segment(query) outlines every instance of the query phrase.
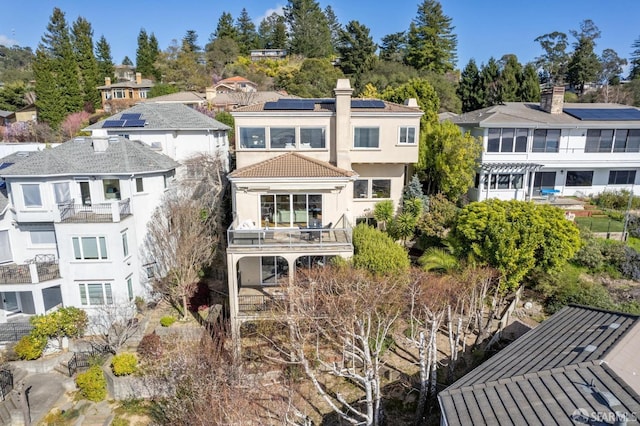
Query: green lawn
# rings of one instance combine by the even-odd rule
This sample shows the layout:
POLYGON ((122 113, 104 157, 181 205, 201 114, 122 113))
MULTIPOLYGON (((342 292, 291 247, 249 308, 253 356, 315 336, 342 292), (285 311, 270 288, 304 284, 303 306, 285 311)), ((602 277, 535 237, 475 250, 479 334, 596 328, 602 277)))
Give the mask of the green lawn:
POLYGON ((575 220, 576 223, 594 232, 622 232, 624 226, 623 222, 613 220, 608 217, 576 217, 575 220))

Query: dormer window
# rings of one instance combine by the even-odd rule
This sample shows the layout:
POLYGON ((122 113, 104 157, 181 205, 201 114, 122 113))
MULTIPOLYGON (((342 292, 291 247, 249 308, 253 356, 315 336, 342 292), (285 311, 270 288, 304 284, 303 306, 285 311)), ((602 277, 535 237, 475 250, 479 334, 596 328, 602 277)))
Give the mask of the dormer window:
POLYGON ((42 207, 42 201, 39 184, 23 184, 21 186, 25 207, 30 208, 42 207))

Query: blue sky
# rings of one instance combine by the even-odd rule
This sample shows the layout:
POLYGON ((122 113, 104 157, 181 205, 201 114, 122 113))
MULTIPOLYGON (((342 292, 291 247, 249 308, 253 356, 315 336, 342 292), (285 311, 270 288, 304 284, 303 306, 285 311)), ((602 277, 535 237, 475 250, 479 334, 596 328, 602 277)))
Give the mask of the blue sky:
MULTIPOLYGON (((591 18, 603 33, 596 46, 598 55, 604 48, 613 48, 620 56, 628 59, 633 41, 640 37, 640 28, 637 24, 640 13, 640 0, 619 0, 614 3, 606 0, 542 0, 534 1, 506 0, 441 0, 444 13, 452 18, 458 38, 458 67, 463 68, 472 56, 478 64, 486 63, 490 56, 498 58, 507 53, 515 53, 523 64, 543 53, 534 39, 538 36, 555 31, 568 32, 579 27, 580 21, 591 18)), ((95 41, 103 34, 111 46, 114 62, 120 63, 126 54, 134 61, 138 34, 141 28, 157 36, 161 49, 166 49, 174 38, 180 40, 189 29, 197 31, 199 44, 204 45, 213 31, 222 12, 230 12, 235 20, 244 6, 257 25, 262 18, 286 4, 286 0, 203 1, 195 0, 178 2, 161 0, 111 0, 107 1, 75 0, 3 0, 0 15, 0 44, 16 44, 36 48, 45 31, 54 6, 63 10, 69 24, 82 15, 93 25, 95 41)), ((375 41, 379 42, 384 35, 408 29, 411 20, 415 17, 419 0, 320 0, 321 8, 331 5, 342 24, 354 19, 369 27, 375 41)))

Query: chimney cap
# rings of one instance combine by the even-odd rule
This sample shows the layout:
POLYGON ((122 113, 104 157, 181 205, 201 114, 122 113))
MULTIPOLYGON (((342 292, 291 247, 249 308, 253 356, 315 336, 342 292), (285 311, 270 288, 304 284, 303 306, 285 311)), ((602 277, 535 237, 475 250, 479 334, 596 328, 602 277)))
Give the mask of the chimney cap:
POLYGON ((405 99, 404 105, 413 108, 419 108, 419 106, 416 98, 410 98, 406 100, 405 99))
POLYGON ((351 89, 350 82, 350 80, 348 79, 338 79, 336 85, 336 89, 351 89))

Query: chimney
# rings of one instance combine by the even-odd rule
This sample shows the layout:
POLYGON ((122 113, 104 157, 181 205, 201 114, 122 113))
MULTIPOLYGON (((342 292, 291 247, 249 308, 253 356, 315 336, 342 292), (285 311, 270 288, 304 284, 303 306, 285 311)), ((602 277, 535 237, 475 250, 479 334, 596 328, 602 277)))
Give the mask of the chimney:
POLYGON ((94 149, 94 152, 106 152, 107 149, 109 145, 109 142, 107 138, 94 138, 92 141, 92 145, 94 149))
POLYGON ((351 170, 350 150, 352 145, 351 134, 351 124, 350 120, 351 112, 351 97, 353 90, 350 86, 350 79, 338 79, 334 90, 335 96, 335 108, 336 112, 335 125, 335 149, 336 155, 335 162, 336 166, 346 170, 351 170))
POLYGON ((216 89, 213 87, 206 87, 205 92, 205 98, 208 103, 211 103, 216 96, 216 89))
POLYGON ((142 82, 142 77, 140 72, 136 72, 136 84, 141 84, 142 82))
POLYGON ((416 98, 410 98, 406 100, 405 99, 404 105, 409 107, 412 108, 419 109, 419 106, 416 98))
POLYGON ((541 99, 540 106, 542 110, 552 114, 560 114, 563 112, 564 94, 564 87, 555 87, 546 89, 541 92, 541 99))
POLYGON ((110 77, 105 77, 104 82, 105 80, 105 86, 109 86, 111 85, 111 81, 110 77))

